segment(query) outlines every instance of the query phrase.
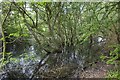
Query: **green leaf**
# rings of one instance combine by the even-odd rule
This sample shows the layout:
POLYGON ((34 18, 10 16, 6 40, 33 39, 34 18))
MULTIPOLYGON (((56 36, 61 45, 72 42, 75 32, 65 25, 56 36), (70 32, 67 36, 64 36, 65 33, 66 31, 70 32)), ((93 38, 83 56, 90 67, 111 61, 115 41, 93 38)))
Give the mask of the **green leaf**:
POLYGON ((0 37, 0 41, 3 41, 4 40, 3 36, 1 39, 0 37))
POLYGON ((19 37, 20 36, 19 33, 13 33, 9 34, 9 37, 14 36, 15 37, 19 37))

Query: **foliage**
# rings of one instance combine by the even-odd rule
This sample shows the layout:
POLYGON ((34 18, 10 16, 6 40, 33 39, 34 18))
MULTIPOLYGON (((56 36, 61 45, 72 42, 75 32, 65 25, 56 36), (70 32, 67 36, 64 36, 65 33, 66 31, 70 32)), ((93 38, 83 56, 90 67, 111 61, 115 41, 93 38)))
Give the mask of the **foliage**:
MULTIPOLYGON (((103 60, 107 59, 107 62, 105 63, 110 64, 117 64, 116 61, 117 60, 120 58, 120 53, 119 55, 120 49, 120 45, 111 45, 110 47, 114 48, 112 49, 114 50, 110 51, 109 56, 102 55, 101 58, 103 60)), ((119 61, 118 60, 118 62, 119 62, 119 61)))
POLYGON ((120 74, 118 70, 117 71, 113 70, 110 70, 108 73, 107 78, 115 78, 120 79, 120 74))
MULTIPOLYGON (((3 51, 2 55, 4 59, 5 66, 10 65, 17 66, 19 67, 21 62, 22 62, 21 59, 26 62, 23 64, 30 64, 35 63, 33 64, 34 66, 39 59, 39 64, 34 68, 29 68, 33 70, 33 74, 31 78, 34 78, 37 73, 41 67, 45 66, 47 64, 49 68, 51 68, 67 64, 73 63, 78 66, 83 68, 96 61, 101 54, 102 53, 103 56, 100 57, 103 59, 108 58, 110 59, 106 62, 109 63, 114 64, 114 61, 120 57, 119 53, 120 49, 119 50, 119 37, 120 35, 118 29, 119 29, 117 15, 118 8, 118 3, 75 3, 67 2, 65 3, 61 2, 57 3, 51 2, 52 3, 42 2, 33 2, 29 3, 25 2, 2 2, 2 13, 1 17, 3 21, 2 22, 2 34, 3 38, 0 39, 3 41, 4 46, 3 47, 3 51), (111 48, 108 48, 112 50, 103 49, 108 47, 108 46, 113 44, 117 44, 118 45, 111 48), (110 57, 108 56, 104 56, 105 51, 110 51, 110 57), (10 55, 6 53, 11 53, 11 55, 10 55), (97 39, 101 38, 101 40, 97 39), (103 54, 101 51, 103 50, 103 54), (18 56, 14 55, 17 54, 18 56)), ((28 65, 24 65, 24 69, 25 67, 27 70, 28 65)))

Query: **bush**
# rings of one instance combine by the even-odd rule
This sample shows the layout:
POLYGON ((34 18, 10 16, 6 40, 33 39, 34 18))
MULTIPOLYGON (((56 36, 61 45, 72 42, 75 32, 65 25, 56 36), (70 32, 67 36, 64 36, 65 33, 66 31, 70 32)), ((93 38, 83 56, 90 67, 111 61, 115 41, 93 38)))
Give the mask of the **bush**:
POLYGON ((107 75, 107 78, 115 78, 120 79, 120 71, 118 70, 110 70, 107 75))

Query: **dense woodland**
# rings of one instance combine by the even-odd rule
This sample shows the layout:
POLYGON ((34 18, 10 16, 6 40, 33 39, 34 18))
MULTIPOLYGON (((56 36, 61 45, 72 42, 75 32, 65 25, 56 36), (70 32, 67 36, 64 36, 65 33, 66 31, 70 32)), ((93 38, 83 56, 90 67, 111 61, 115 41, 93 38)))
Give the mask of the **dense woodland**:
POLYGON ((0 35, 0 78, 2 79, 7 78, 11 80, 20 78, 24 78, 32 80, 36 78, 80 78, 81 74, 87 69, 92 67, 96 67, 100 63, 112 66, 112 69, 106 71, 107 75, 103 78, 116 78, 120 79, 120 68, 119 70, 120 64, 120 2, 0 2, 1 8, 0 12, 1 14, 0 18, 1 22, 0 35))

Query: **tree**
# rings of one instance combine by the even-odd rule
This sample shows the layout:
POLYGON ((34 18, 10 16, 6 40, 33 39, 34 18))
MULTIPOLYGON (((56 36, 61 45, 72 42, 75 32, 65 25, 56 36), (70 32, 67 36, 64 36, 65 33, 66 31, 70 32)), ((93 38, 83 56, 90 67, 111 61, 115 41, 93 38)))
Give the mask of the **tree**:
MULTIPOLYGON (((33 72, 33 74, 31 77, 33 79, 41 67, 45 65, 47 62, 51 68, 56 67, 58 67, 62 65, 73 63, 83 67, 90 66, 89 63, 91 63, 95 62, 100 55, 102 50, 107 50, 109 45, 118 44, 119 42, 119 30, 118 32, 119 27, 115 25, 117 24, 117 18, 116 11, 118 3, 73 3, 69 2, 65 3, 61 2, 56 3, 52 2, 51 3, 43 2, 33 2, 29 3, 25 2, 12 2, 8 3, 3 3, 4 5, 2 17, 4 21, 3 22, 2 29, 3 35, 2 33, 4 45, 3 52, 3 59, 6 54, 6 52, 7 45, 11 45, 11 42, 13 47, 15 44, 24 42, 25 43, 29 42, 32 43, 27 39, 31 39, 35 41, 35 45, 31 44, 36 49, 35 52, 41 59, 33 72), (117 39, 118 43, 117 44, 111 36, 113 33, 115 33, 116 34, 115 39, 117 39), (97 39, 101 38, 101 40, 100 41, 97 39), (82 65, 81 61, 83 61, 82 65), (7 33, 7 35, 4 34, 7 33)), ((110 50, 114 48, 110 48, 109 52, 110 50)), ((104 51, 102 52, 105 53, 104 51)))

